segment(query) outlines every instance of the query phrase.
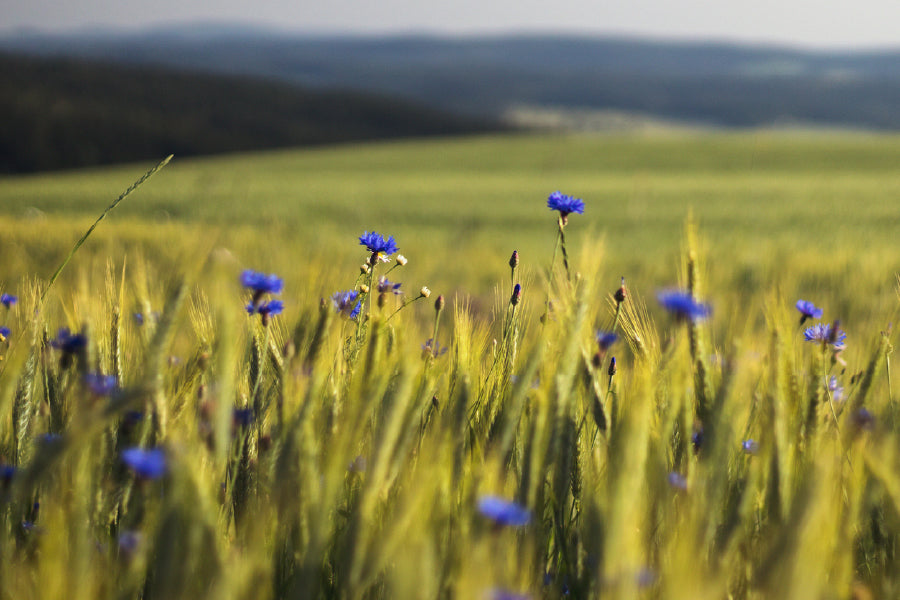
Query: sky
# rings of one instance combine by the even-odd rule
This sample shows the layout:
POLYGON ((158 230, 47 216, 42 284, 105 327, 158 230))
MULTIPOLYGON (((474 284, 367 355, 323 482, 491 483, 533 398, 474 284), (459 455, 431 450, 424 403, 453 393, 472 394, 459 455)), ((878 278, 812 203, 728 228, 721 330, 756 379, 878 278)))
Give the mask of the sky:
POLYGON ((54 32, 92 27, 137 29, 167 24, 212 21, 266 26, 297 32, 386 34, 393 33, 481 34, 488 33, 536 32, 631 35, 664 38, 766 43, 813 48, 900 48, 900 0, 453 0, 0 0, 0 31, 9 32, 19 29, 34 29, 54 32))

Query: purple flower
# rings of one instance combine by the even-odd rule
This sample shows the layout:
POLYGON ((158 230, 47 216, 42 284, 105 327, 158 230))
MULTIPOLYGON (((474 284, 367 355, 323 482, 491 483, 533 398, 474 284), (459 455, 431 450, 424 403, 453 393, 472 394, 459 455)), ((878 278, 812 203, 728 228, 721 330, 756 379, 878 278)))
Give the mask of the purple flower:
POLYGON ((433 356, 435 358, 444 354, 448 351, 448 347, 443 347, 436 341, 431 338, 422 345, 422 349, 424 354, 433 356))
POLYGON ((283 311, 283 302, 279 300, 273 300, 268 302, 264 302, 257 305, 251 303, 246 306, 246 310, 250 315, 257 314, 267 316, 271 316, 279 314, 283 311))
POLYGON ((815 341, 825 343, 831 343, 837 351, 845 348, 846 333, 842 330, 838 329, 833 335, 832 330, 832 325, 827 323, 820 323, 807 328, 804 332, 804 337, 805 341, 815 341))
POLYGON ((667 479, 670 486, 683 491, 687 491, 687 482, 686 478, 682 475, 676 472, 670 472, 667 479))
POLYGON ((521 292, 522 288, 520 284, 516 283, 514 287, 513 292, 511 296, 510 303, 512 306, 516 306, 519 302, 521 297, 521 292))
POLYGON ((142 542, 143 537, 141 533, 136 531, 125 531, 119 534, 117 541, 118 548, 121 553, 127 557, 133 556, 139 548, 142 542))
POLYGON ((548 197, 547 205, 549 209, 559 211, 561 217, 564 219, 571 213, 583 214, 584 210, 584 204, 583 200, 555 191, 548 197))
POLYGON ((241 275, 240 280, 243 286, 253 291, 254 295, 268 293, 277 294, 281 292, 283 288, 283 280, 273 274, 269 275, 251 270, 244 270, 241 275))
POLYGON ((367 461, 365 457, 360 455, 348 464, 348 471, 356 473, 361 473, 366 471, 367 465, 367 461))
POLYGON ((828 390, 831 394, 834 401, 839 402, 843 400, 844 394, 844 388, 840 386, 836 376, 831 376, 828 383, 828 390))
POLYGON ((0 481, 4 484, 9 484, 17 472, 17 468, 15 466, 6 464, 0 464, 0 481))
POLYGON ((851 415, 852 422, 856 427, 862 430, 870 431, 874 430, 876 423, 876 419, 874 415, 865 408, 860 408, 851 415))
POLYGON ((0 304, 2 304, 8 309, 13 305, 17 303, 19 297, 5 293, 0 296, 0 304))
POLYGON ((336 292, 332 297, 332 302, 335 310, 345 317, 355 321, 361 310, 361 302, 358 300, 359 294, 355 289, 348 291, 336 292))
POLYGON ((72 334, 68 328, 61 328, 58 332, 57 337, 51 341, 51 347, 62 350, 66 354, 74 354, 85 348, 87 341, 86 337, 82 334, 72 334))
POLYGON ((801 319, 800 324, 804 323, 808 319, 820 319, 823 314, 823 309, 816 308, 812 302, 801 300, 797 300, 796 307, 801 314, 801 319))
POLYGON ((678 290, 661 291, 657 295, 658 300, 663 307, 679 319, 694 321, 708 317, 711 313, 711 308, 709 304, 699 302, 694 299, 690 292, 678 290))
POLYGON ((372 253, 382 260, 387 261, 386 257, 397 252, 398 248, 392 235, 386 239, 374 231, 370 233, 366 231, 359 239, 360 245, 364 245, 372 253))
POLYGON ((0 338, 9 338, 11 334, 11 329, 5 326, 0 326, 0 338))
POLYGON ((702 428, 694 430, 692 434, 691 439, 692 445, 695 452, 699 452, 702 447, 704 439, 704 433, 702 428))
POLYGON ((478 506, 478 510, 484 516, 492 520, 496 525, 522 526, 527 525, 531 518, 531 514, 529 510, 515 503, 496 496, 483 496, 479 499, 478 506))
POLYGON ((255 417, 252 408, 233 408, 233 424, 237 427, 249 427, 254 421, 255 417))
POLYGON ((393 283, 389 281, 386 277, 382 276, 379 280, 377 287, 377 291, 381 294, 394 293, 392 294, 398 295, 402 294, 399 288, 401 287, 402 283, 393 283))
POLYGON ((495 588, 490 591, 489 596, 490 600, 530 600, 531 596, 527 594, 521 594, 500 588, 495 588))
POLYGON ((642 568, 635 576, 635 580, 639 588, 645 588, 651 586, 656 582, 658 578, 655 572, 648 568, 642 568))
POLYGON ((599 346, 601 352, 605 352, 610 347, 618 340, 619 336, 615 333, 600 330, 596 332, 596 340, 599 346))
POLYGON ((118 389, 118 382, 116 377, 111 375, 106 376, 99 373, 90 373, 85 376, 85 382, 87 386, 95 395, 102 396, 110 395, 118 389))
POLYGON ((748 439, 742 442, 742 450, 745 454, 754 455, 758 454, 759 448, 759 443, 752 439, 748 439))
POLYGON ((139 478, 146 479, 157 479, 163 476, 167 469, 165 453, 161 448, 145 449, 138 447, 132 447, 123 451, 121 455, 122 460, 139 478))

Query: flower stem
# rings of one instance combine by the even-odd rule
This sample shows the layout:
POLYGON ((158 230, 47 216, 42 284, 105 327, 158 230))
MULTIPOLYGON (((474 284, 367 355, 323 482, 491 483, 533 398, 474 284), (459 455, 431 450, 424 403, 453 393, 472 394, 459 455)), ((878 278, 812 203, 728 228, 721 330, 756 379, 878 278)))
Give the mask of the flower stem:
POLYGON ((568 281, 571 281, 571 275, 570 271, 565 239, 563 218, 561 216, 558 221, 559 229, 559 234, 558 238, 560 242, 560 246, 562 251, 563 263, 565 268, 568 281))

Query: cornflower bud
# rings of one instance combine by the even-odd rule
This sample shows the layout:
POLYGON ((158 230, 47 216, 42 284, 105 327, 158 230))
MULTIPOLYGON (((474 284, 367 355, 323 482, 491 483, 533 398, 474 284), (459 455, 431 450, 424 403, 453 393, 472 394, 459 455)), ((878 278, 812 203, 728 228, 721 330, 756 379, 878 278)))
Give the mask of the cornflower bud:
POLYGON ((616 359, 615 357, 611 357, 608 370, 608 375, 612 377, 617 373, 616 359))
POLYGON ((366 284, 361 284, 360 287, 360 292, 364 294, 368 293, 370 289, 366 284))
POLYGON ((625 284, 625 280, 624 275, 621 279, 621 285, 619 289, 614 293, 614 298, 617 304, 621 304, 626 298, 627 294, 625 284))
POLYGON ((519 254, 517 250, 514 250, 509 261, 509 266, 513 269, 517 268, 519 264, 519 254))
POLYGON ((428 287, 424 286, 420 289, 420 297, 428 298, 430 296, 431 292, 431 291, 428 287))
POLYGON ((370 269, 368 265, 367 264, 364 264, 360 265, 360 270, 361 274, 368 274, 370 269))
POLYGON ((511 306, 515 306, 519 303, 521 295, 521 285, 517 283, 514 287, 510 302, 511 306))
POLYGON ((443 295, 439 295, 436 300, 435 303, 435 308, 436 312, 440 312, 444 308, 445 302, 443 295))

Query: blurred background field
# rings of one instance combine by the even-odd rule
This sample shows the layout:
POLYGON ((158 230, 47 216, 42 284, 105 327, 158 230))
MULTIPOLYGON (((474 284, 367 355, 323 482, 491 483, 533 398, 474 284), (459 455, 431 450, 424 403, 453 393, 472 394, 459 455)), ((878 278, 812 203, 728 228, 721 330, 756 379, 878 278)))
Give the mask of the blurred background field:
MULTIPOLYGON (((604 251, 592 259, 612 288, 621 276, 646 294, 676 283, 684 221, 692 214, 707 245, 710 299, 721 308, 715 319, 739 319, 762 325, 758 306, 738 314, 730 310, 776 290, 782 298, 815 297, 852 323, 879 318, 895 306, 895 275, 900 269, 895 233, 900 222, 900 136, 839 133, 789 133, 760 131, 741 133, 679 133, 644 135, 516 135, 360 144, 323 149, 277 151, 212 158, 174 159, 173 163, 112 213, 80 253, 74 267, 101 269, 139 255, 166 274, 176 266, 199 262, 215 248, 231 252, 236 266, 282 273, 288 281, 288 310, 349 285, 362 257, 357 239, 365 230, 394 235, 411 262, 402 272, 410 289, 425 284, 449 297, 470 298, 476 307, 489 308, 496 283, 504 281, 508 256, 516 248, 536 284, 544 277, 554 241, 553 215, 546 207, 546 195, 557 189, 586 200, 586 214, 571 219, 570 252, 600 244, 604 251)), ((4 257, 3 287, 11 287, 24 278, 47 275, 94 217, 147 166, 136 165, 0 178, 0 251, 4 257)))

